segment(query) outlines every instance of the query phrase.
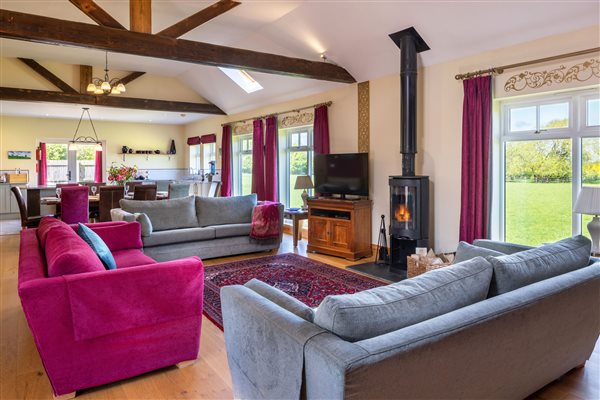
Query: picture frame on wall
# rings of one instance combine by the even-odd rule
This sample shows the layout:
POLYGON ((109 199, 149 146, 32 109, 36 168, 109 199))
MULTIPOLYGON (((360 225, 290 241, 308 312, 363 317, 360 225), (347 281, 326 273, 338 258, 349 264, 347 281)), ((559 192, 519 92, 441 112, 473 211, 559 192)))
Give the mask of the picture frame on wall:
POLYGON ((28 160, 32 158, 32 152, 30 151, 8 151, 8 159, 17 159, 28 160))

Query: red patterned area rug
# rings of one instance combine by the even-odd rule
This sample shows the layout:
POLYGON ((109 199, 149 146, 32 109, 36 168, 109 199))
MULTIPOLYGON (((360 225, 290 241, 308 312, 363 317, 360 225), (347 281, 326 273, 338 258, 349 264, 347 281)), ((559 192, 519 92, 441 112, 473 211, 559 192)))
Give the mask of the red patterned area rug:
POLYGON ((349 294, 384 285, 386 283, 294 254, 290 253, 281 255, 271 256, 205 267, 204 304, 203 313, 221 329, 223 329, 220 296, 220 288, 229 285, 242 285, 254 278, 258 279, 283 291, 301 301, 310 307, 317 307, 326 296, 336 294, 349 294))

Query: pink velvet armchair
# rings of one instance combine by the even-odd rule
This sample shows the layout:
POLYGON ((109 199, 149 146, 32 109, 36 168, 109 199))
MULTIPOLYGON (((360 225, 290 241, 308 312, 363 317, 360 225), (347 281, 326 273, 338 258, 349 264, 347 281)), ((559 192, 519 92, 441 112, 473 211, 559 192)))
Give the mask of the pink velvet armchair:
MULTIPOLYGON (((138 223, 121 223, 109 222, 87 225, 106 241, 117 263, 117 270, 106 270, 48 277, 46 258, 50 259, 53 245, 50 239, 51 229, 40 242, 36 229, 23 231, 21 235, 18 290, 24 312, 55 395, 67 398, 75 396, 75 391, 120 380, 179 363, 196 359, 199 351, 203 290, 203 264, 195 257, 161 263, 157 263, 141 252, 140 228, 138 223)), ((69 243, 62 243, 60 252, 68 251, 69 243)))

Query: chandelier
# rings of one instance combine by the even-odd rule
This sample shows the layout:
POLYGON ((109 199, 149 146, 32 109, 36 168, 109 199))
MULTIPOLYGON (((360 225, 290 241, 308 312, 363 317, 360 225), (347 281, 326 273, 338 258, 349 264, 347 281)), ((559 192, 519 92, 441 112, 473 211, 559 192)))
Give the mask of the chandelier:
POLYGON ((81 146, 87 146, 94 145, 94 151, 102 151, 102 144, 99 140, 89 112, 89 108, 83 106, 81 116, 74 135, 72 140, 68 143, 68 150, 77 150, 81 146), (85 113, 87 113, 94 135, 94 137, 88 136, 77 136, 81 123, 85 113))
POLYGON ((105 54, 105 74, 103 79, 99 78, 93 78, 91 83, 88 84, 87 88, 87 92, 97 95, 109 94, 113 94, 117 95, 126 92, 125 85, 121 82, 119 78, 110 79, 108 73, 108 51, 105 54))

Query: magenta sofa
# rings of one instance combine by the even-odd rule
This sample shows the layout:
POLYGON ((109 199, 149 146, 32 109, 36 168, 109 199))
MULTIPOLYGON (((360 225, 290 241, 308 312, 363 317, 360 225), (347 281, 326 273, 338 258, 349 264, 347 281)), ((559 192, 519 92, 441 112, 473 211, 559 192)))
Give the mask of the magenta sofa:
MULTIPOLYGON (((108 222, 87 225, 106 242, 117 263, 117 270, 99 270, 48 277, 46 260, 51 263, 58 253, 65 260, 82 264, 88 262, 80 254, 67 254, 76 251, 78 240, 66 232, 65 227, 54 227, 43 234, 36 229, 22 231, 20 244, 18 290, 24 312, 55 395, 64 395, 82 389, 117 381, 184 361, 197 359, 199 349, 203 292, 203 264, 197 257, 158 263, 143 254, 139 223, 108 222), (50 248, 57 242, 48 238, 60 234, 61 239, 59 248, 50 248)), ((76 235, 72 225, 70 231, 76 235)))

